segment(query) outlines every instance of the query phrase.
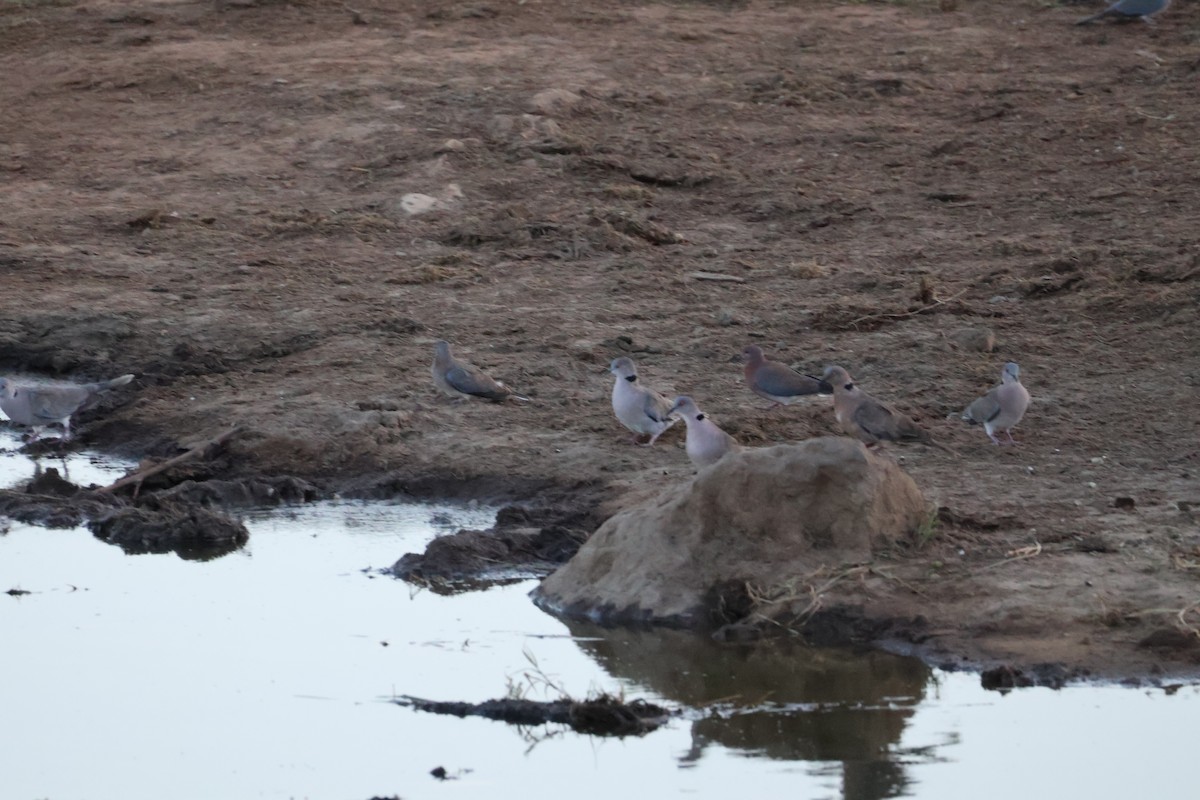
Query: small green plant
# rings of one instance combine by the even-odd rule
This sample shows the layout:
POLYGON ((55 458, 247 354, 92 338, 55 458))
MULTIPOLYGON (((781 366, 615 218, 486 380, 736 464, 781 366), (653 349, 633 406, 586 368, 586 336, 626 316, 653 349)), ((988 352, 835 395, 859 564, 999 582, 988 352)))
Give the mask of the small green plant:
POLYGON ((930 507, 925 517, 916 530, 916 541, 918 549, 923 549, 938 533, 940 522, 938 511, 938 506, 935 502, 930 507))

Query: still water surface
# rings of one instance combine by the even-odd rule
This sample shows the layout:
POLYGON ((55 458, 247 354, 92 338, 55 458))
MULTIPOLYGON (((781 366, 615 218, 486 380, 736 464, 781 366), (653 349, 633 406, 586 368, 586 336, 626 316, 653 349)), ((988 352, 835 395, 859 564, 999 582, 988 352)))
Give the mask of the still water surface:
POLYGON ((381 504, 324 503, 247 515, 249 546, 213 561, 187 561, 173 555, 128 556, 81 530, 56 531, 0 522, 0 592, 18 587, 31 593, 0 598, 0 798, 113 800, 231 798, 528 798, 697 797, 775 796, 818 798, 1198 797, 1192 765, 1200 726, 1200 690, 1189 685, 1176 693, 1106 686, 996 694, 980 690, 977 676, 932 670, 906 657, 781 647, 731 648, 678 632, 606 631, 562 623, 538 610, 527 597, 532 581, 447 598, 374 573, 448 529, 490 525, 491 510, 381 504), (512 684, 538 699, 549 697, 543 675, 576 696, 593 691, 621 692, 684 708, 684 716, 642 739, 600 740, 557 730, 521 730, 496 722, 421 714, 388 702, 397 695, 475 701, 504 696, 512 684), (439 783, 428 772, 440 765, 456 779, 439 783))

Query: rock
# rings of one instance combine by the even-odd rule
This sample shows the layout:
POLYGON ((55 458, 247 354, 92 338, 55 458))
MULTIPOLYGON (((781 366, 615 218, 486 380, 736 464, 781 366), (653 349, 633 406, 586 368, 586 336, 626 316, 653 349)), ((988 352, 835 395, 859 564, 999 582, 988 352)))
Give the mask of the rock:
POLYGON ((409 193, 401 197, 399 205, 402 211, 410 215, 414 216, 440 209, 442 206, 438 199, 426 194, 416 193, 409 193))
POLYGON ((948 339, 959 349, 970 352, 992 352, 995 347, 995 336, 993 330, 986 328, 977 328, 973 327, 960 329, 950 334, 948 339))
POLYGON ((721 596, 720 586, 746 581, 760 587, 776 587, 824 566, 869 561, 874 550, 911 534, 927 515, 924 499, 912 479, 893 462, 872 453, 856 441, 840 437, 822 437, 801 443, 743 450, 700 472, 693 481, 667 489, 651 501, 618 513, 599 528, 571 560, 547 578, 533 593, 539 606, 566 616, 604 622, 652 622, 700 628, 709 623, 708 598, 721 596))
POLYGON ((518 140, 528 142, 559 137, 562 133, 561 127, 552 119, 531 114, 523 114, 519 116, 507 115, 494 115, 488 126, 488 133, 493 139, 505 141, 518 140))
POLYGON ((583 99, 581 95, 566 89, 554 88, 540 91, 531 98, 527 105, 527 109, 532 113, 550 116, 556 114, 570 111, 579 105, 583 99))
POLYGON ((445 210, 452 207, 465 196, 457 183, 449 183, 442 190, 439 197, 421 193, 409 193, 402 196, 398 204, 401 211, 411 216, 415 216, 433 211, 445 210))

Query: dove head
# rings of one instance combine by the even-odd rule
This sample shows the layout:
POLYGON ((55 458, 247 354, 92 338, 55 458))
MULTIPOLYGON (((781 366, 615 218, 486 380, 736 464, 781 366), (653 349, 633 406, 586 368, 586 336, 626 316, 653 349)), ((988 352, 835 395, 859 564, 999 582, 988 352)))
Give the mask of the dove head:
POLYGON ((1014 362, 1009 362, 1005 364, 1002 373, 1002 382, 1007 383, 1019 382, 1020 378, 1020 368, 1018 364, 1014 362))
POLYGON ((751 366, 757 366, 763 363, 764 359, 763 351, 756 345, 747 345, 742 352, 742 362, 751 366))
POLYGON ((832 386, 835 394, 846 392, 853 392, 856 388, 849 374, 843 367, 832 365, 825 368, 822 376, 825 381, 832 386))
POLYGON ((637 381, 637 372, 633 361, 627 357, 621 357, 613 360, 610 364, 609 372, 626 381, 633 382, 637 381))
POLYGON ((691 397, 687 396, 681 396, 676 398, 671 407, 671 413, 677 413, 684 417, 685 421, 692 421, 704 419, 704 415, 700 411, 691 397))

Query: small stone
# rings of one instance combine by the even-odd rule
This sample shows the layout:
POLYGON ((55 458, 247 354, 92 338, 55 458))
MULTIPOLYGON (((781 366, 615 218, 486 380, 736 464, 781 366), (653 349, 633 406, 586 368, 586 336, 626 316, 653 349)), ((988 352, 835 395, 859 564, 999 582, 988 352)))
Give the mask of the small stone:
POLYGON ((570 111, 579 105, 583 99, 581 95, 566 89, 557 88, 543 90, 534 95, 528 102, 527 107, 530 112, 538 114, 549 115, 570 111))
POLYGON ((414 216, 430 212, 436 210, 441 207, 441 202, 436 198, 426 194, 416 193, 410 193, 401 197, 399 204, 401 209, 409 215, 414 216))
POLYGON ((1127 496, 1118 496, 1114 498, 1114 507, 1118 509, 1127 510, 1132 510, 1137 506, 1134 498, 1127 496))
POLYGON ((981 352, 988 353, 994 351, 996 342, 994 333, 990 328, 972 327, 960 329, 950 334, 949 339, 959 349, 970 352, 981 352))

